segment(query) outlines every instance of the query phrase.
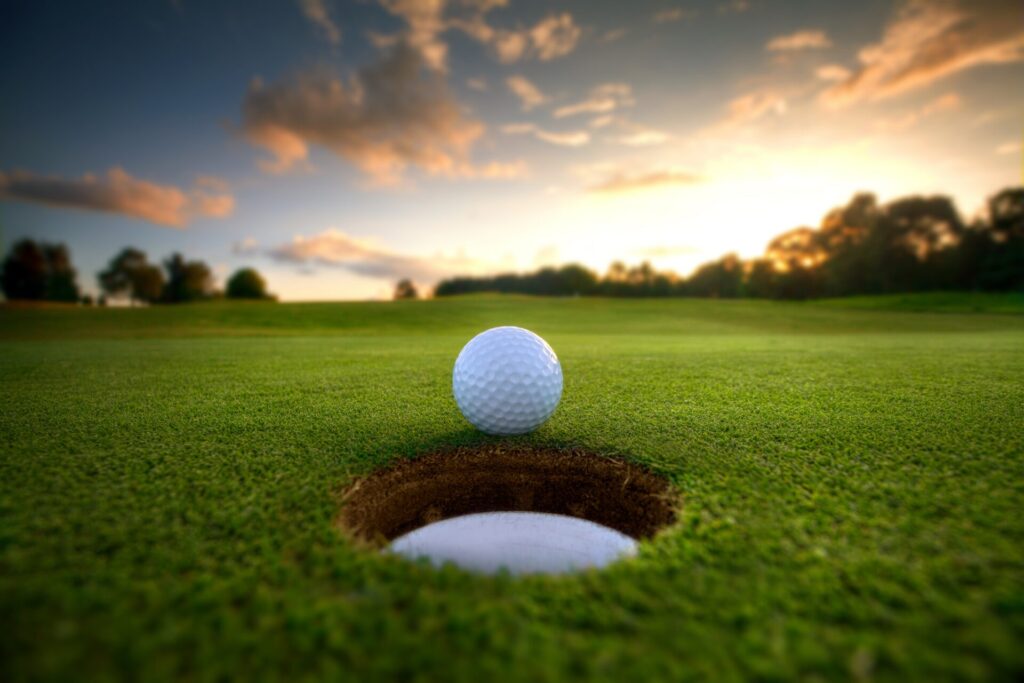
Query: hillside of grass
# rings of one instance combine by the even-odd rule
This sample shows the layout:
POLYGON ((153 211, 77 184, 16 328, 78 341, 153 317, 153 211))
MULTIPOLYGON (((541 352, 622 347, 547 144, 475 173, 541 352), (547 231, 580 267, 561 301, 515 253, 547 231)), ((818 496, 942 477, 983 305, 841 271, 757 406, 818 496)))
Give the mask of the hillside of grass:
POLYGON ((0 309, 0 613, 7 628, 0 642, 0 680, 497 680, 1020 680, 1024 668, 1024 316, 1007 312, 907 311, 886 303, 858 306, 753 301, 472 298, 391 304, 210 304, 142 309, 0 309), (407 562, 354 544, 336 528, 341 490, 357 477, 404 458, 451 446, 502 442, 474 431, 460 416, 450 393, 450 369, 460 348, 477 331, 498 324, 524 325, 548 339, 564 364, 565 391, 561 407, 541 430, 511 442, 557 447, 574 446, 627 458, 667 478, 684 501, 680 519, 628 560, 603 571, 564 577, 487 577, 407 562))
POLYGON ((540 298, 492 294, 442 298, 434 301, 298 303, 215 301, 187 305, 153 306, 139 308, 11 305, 0 309, 0 339, 139 338, 242 336, 367 335, 458 333, 463 334, 512 319, 522 326, 577 332, 595 331, 604 334, 697 334, 746 331, 810 333, 822 334, 905 330, 910 332, 1002 329, 1008 324, 1004 316, 1024 313, 1024 296, 1013 294, 954 293, 866 297, 790 302, 743 299, 696 299, 540 298), (941 315, 948 312, 985 314, 959 318, 941 315))

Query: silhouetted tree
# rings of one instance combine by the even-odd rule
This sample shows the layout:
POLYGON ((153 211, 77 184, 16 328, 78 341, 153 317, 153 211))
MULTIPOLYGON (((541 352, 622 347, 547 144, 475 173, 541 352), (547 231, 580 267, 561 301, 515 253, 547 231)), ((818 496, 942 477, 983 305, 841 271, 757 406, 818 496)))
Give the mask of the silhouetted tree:
POLYGON ((65 245, 61 244, 53 245, 43 244, 42 248, 47 264, 47 276, 46 299, 51 301, 70 302, 77 302, 80 294, 76 279, 76 272, 72 265, 69 251, 65 245))
POLYGON ((99 273, 98 278, 103 291, 111 296, 128 296, 133 301, 152 303, 160 299, 165 283, 163 274, 157 266, 149 263, 145 252, 129 247, 124 249, 110 261, 106 270, 99 273))
POLYGON ((558 268, 546 267, 530 274, 517 274, 509 273, 486 277, 457 277, 440 282, 435 289, 435 296, 485 292, 495 292, 558 296, 588 295, 597 293, 598 279, 595 273, 577 264, 569 264, 558 268))
POLYGON ((76 281, 76 273, 72 265, 69 252, 64 244, 39 244, 26 238, 15 244, 3 263, 3 271, 0 275, 0 282, 8 299, 48 300, 52 301, 75 302, 79 300, 79 290, 76 281))
POLYGON ((1024 289, 1024 187, 1005 189, 991 198, 988 203, 988 238, 981 248, 984 252, 982 272, 979 277, 979 286, 988 289, 1024 289))
POLYGON ((7 299, 42 300, 46 294, 47 284, 47 269, 45 256, 41 247, 33 240, 25 239, 14 244, 3 263, 2 284, 7 299))
POLYGON ((744 274, 741 260, 734 254, 729 254, 716 261, 701 266, 687 281, 686 291, 689 295, 717 298, 734 298, 740 295, 744 274))
POLYGON ((167 273, 167 280, 162 293, 161 300, 168 303, 188 302, 208 298, 214 295, 214 285, 212 273, 207 265, 200 261, 185 261, 180 254, 176 253, 163 262, 167 273))
POLYGON ((418 292, 414 284, 411 280, 406 278, 399 281, 396 285, 393 297, 396 300, 409 300, 418 298, 418 292))
POLYGON ((817 229, 803 226, 780 234, 768 244, 763 258, 743 262, 733 254, 703 265, 685 280, 670 272, 659 272, 646 262, 630 268, 616 260, 602 279, 581 266, 550 267, 526 274, 506 274, 483 278, 459 277, 438 284, 437 296, 486 291, 548 295, 593 294, 622 297, 641 296, 761 297, 790 299, 946 289, 1024 289, 1024 187, 1003 189, 988 201, 988 217, 966 226, 951 199, 943 196, 911 196, 880 206, 872 193, 858 193, 845 205, 828 212, 817 229))
POLYGON ((869 261, 867 242, 882 212, 874 195, 869 193, 860 193, 855 195, 847 205, 830 211, 822 221, 817 239, 828 258, 821 264, 824 294, 832 296, 839 296, 868 291, 872 265, 869 261))
POLYGON ((748 263, 744 286, 744 295, 755 298, 777 298, 779 290, 774 262, 767 259, 757 259, 748 263))
POLYGON ((227 298, 246 299, 269 299, 273 298, 267 291, 266 280, 253 268, 242 268, 235 272, 227 281, 226 294, 227 298))

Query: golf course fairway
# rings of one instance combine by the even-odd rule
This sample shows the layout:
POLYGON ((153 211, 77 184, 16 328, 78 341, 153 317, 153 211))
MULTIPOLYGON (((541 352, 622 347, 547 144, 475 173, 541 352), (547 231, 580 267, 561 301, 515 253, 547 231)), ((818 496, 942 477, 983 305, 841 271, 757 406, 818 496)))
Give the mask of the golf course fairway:
POLYGON ((328 304, 215 303, 147 308, 3 308, 0 314, 0 680, 340 680, 553 681, 583 678, 626 681, 695 680, 1018 680, 1024 673, 1024 296, 937 295, 797 303, 697 300, 538 299, 486 296, 417 302, 328 304), (484 576, 412 562, 365 547, 337 527, 342 491, 359 477, 423 453, 503 443, 586 450, 631 461, 668 480, 680 500, 676 519, 628 559, 602 570, 557 577, 484 576), (496 325, 520 325, 544 337, 557 353, 564 372, 563 400, 550 420, 531 435, 507 438, 483 436, 461 416, 452 397, 451 372, 458 351, 474 334, 496 325))

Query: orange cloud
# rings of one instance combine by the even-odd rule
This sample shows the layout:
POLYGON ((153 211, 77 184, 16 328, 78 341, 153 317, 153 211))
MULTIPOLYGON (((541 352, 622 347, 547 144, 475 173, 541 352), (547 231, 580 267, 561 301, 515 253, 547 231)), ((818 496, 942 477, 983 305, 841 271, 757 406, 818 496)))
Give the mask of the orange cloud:
POLYGON ((632 131, 613 139, 617 143, 628 146, 637 147, 649 146, 662 144, 668 141, 671 137, 668 133, 654 129, 646 128, 632 124, 626 124, 632 131))
POLYGON ((936 114, 956 109, 961 106, 962 101, 959 95, 951 92, 930 101, 917 110, 908 112, 894 118, 883 119, 876 122, 876 127, 883 131, 896 132, 908 129, 916 125, 922 121, 936 114))
POLYGON ((528 111, 533 108, 542 104, 547 101, 547 97, 530 81, 521 75, 515 75, 506 79, 506 83, 510 91, 520 99, 523 111, 528 111))
POLYGON ((243 100, 241 134, 253 144, 268 150, 273 157, 260 163, 265 170, 275 172, 287 171, 308 160, 310 145, 319 145, 352 163, 379 185, 400 183, 407 168, 414 167, 432 176, 467 176, 469 149, 485 130, 483 124, 465 117, 457 101, 451 96, 442 75, 426 67, 420 51, 403 42, 396 45, 383 60, 358 71, 348 83, 327 72, 318 71, 270 86, 256 80, 243 100))
POLYGON ((446 71, 447 46, 439 37, 446 27, 443 17, 445 6, 445 0, 380 0, 380 4, 389 12, 404 19, 409 29, 398 39, 393 37, 394 42, 403 42, 419 52, 424 63, 438 71, 446 71))
POLYGON ((269 250, 268 255, 275 260, 307 267, 316 265, 341 268, 365 277, 395 279, 407 277, 419 282, 432 282, 457 272, 471 272, 477 269, 478 263, 468 258, 424 257, 401 254, 368 240, 354 237, 336 229, 330 229, 308 237, 298 235, 291 242, 269 250))
POLYGON ((589 132, 582 130, 559 132, 547 131, 529 123, 517 123, 503 126, 501 131, 506 134, 531 134, 536 138, 554 145, 570 147, 578 147, 588 144, 591 138, 589 132))
POLYGON ((1019 154, 1022 150, 1022 143, 1018 141, 1009 141, 996 146, 995 153, 999 155, 1004 155, 1019 154))
POLYGON ((532 27, 514 30, 493 28, 487 22, 483 15, 491 7, 486 7, 471 18, 455 17, 448 20, 446 26, 460 30, 481 43, 489 44, 494 50, 500 62, 508 64, 530 57, 535 57, 542 61, 548 61, 568 55, 575 49, 582 35, 582 30, 575 22, 571 14, 567 12, 547 16, 532 27))
POLYGON ((596 114, 606 114, 622 107, 632 106, 636 102, 633 98, 631 86, 625 83, 606 83, 591 90, 589 97, 585 100, 558 108, 554 113, 555 118, 562 118, 579 114, 591 113, 596 114))
POLYGON ((785 113, 787 106, 787 100, 777 93, 770 91, 756 91, 741 96, 734 99, 728 104, 726 117, 717 125, 724 128, 731 128, 756 121, 767 115, 772 113, 780 115, 785 113))
POLYGON ((619 194, 668 186, 690 185, 703 182, 703 177, 689 171, 674 169, 662 169, 633 174, 620 171, 616 171, 606 178, 588 188, 589 192, 609 194, 619 194))
POLYGON ((880 42, 864 47, 859 54, 860 66, 848 77, 822 92, 820 97, 822 104, 833 108, 844 107, 863 100, 874 101, 894 96, 929 84, 959 72, 986 64, 1008 63, 1024 60, 1024 31, 1020 19, 1020 9, 1016 3, 994 0, 908 0, 888 24, 880 42))
POLYGON ((815 73, 818 79, 826 81, 843 81, 849 78, 851 74, 850 70, 840 65, 834 64, 826 64, 816 68, 815 73))
POLYGON ((335 46, 341 43, 341 31, 333 20, 326 4, 325 0, 299 0, 300 7, 304 15, 315 25, 321 30, 328 42, 335 46))
POLYGON ((833 45, 825 32, 819 29, 806 29, 791 34, 778 36, 769 41, 764 48, 770 51, 795 51, 827 48, 833 45))
POLYGON ((564 11, 562 14, 550 16, 540 22, 529 31, 530 38, 540 60, 547 61, 568 55, 574 49, 582 33, 581 29, 575 24, 571 15, 564 11))
POLYGON ((182 228, 195 219, 204 217, 223 218, 232 214, 234 207, 234 198, 229 194, 215 194, 199 187, 187 192, 175 186, 163 185, 135 178, 122 169, 117 167, 109 170, 105 178, 89 173, 78 179, 67 179, 39 175, 25 171, 0 172, 0 199, 32 202, 51 206, 109 212, 140 219, 162 226, 182 228))

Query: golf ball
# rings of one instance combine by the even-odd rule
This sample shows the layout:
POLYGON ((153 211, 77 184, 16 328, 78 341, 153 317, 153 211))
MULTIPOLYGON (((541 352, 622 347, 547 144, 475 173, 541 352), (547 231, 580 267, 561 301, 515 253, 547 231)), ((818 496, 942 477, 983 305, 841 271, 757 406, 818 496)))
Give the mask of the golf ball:
POLYGON ((524 434, 537 428, 549 418, 559 403, 563 385, 562 370, 556 354, 541 337, 523 328, 504 325, 482 332, 467 343, 456 360, 453 372, 453 392, 460 411, 477 428, 489 434, 502 435, 524 434))

